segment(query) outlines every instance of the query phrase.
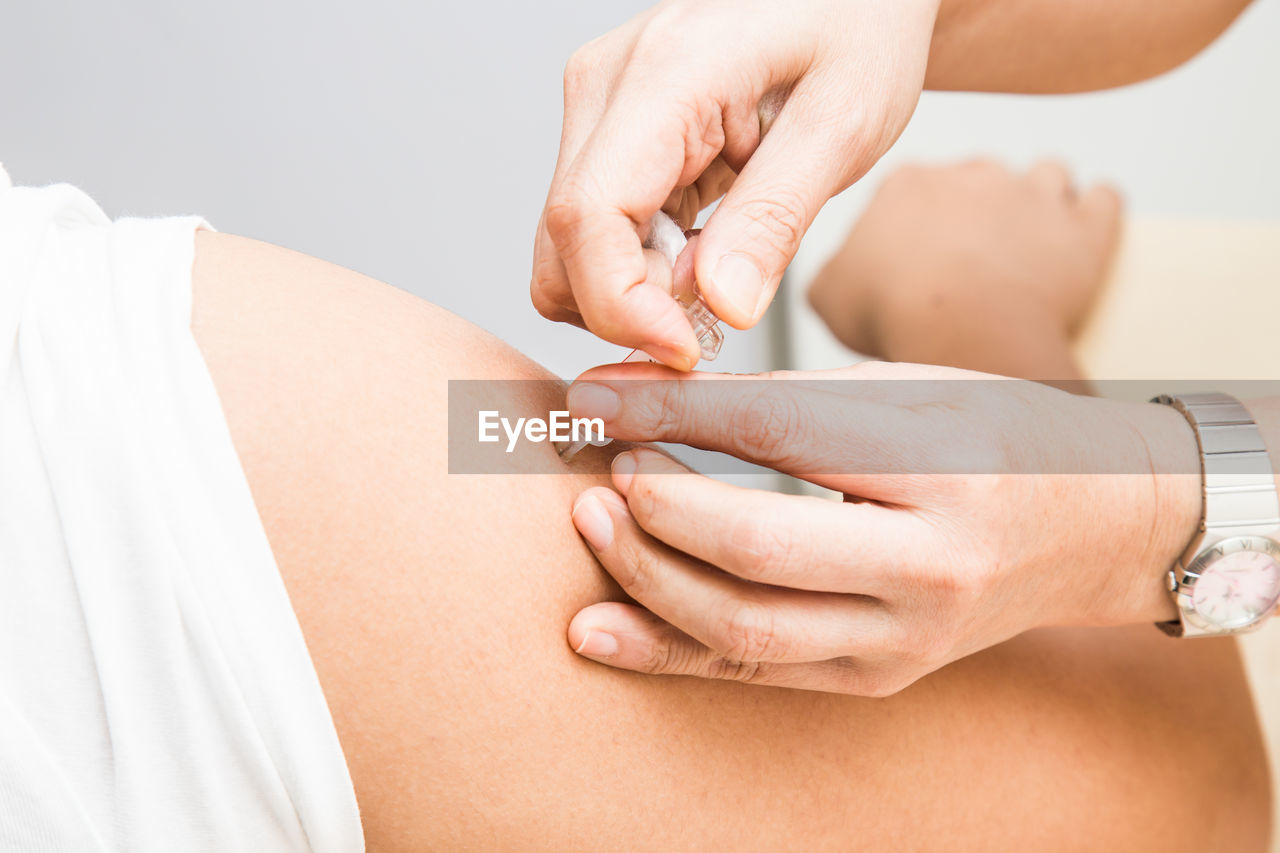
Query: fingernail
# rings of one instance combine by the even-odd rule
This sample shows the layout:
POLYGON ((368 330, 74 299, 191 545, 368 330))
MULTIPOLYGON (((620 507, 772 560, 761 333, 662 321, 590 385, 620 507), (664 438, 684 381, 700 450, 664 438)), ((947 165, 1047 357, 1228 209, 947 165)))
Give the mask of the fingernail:
POLYGON ((597 418, 608 421, 616 416, 620 408, 620 397, 615 391, 607 386, 587 382, 573 384, 566 395, 566 404, 575 417, 597 418))
POLYGON ((675 348, 657 344, 641 348, 653 358, 670 367, 677 370, 686 371, 692 368, 693 362, 689 355, 675 348))
POLYGON ((599 499, 592 494, 580 499, 572 510, 572 516, 575 526, 591 546, 598 551, 606 549, 612 543, 614 534, 612 521, 607 510, 599 499))
POLYGON ((755 262, 747 255, 731 251, 722 256, 718 262, 712 275, 712 283, 719 293, 743 314, 753 321, 757 318, 757 312, 761 310, 765 292, 764 276, 755 262))
POLYGON ((577 654, 593 658, 607 658, 617 653, 619 648, 618 642, 614 636, 599 630, 592 629, 587 631, 580 646, 575 650, 577 654))
POLYGON ((599 499, 613 507, 617 513, 626 516, 629 512, 629 508, 624 497, 617 492, 611 490, 607 490, 598 494, 599 499))
POLYGON ((633 453, 625 452, 614 457, 611 466, 612 479, 615 487, 622 495, 626 495, 637 467, 636 460, 633 453))

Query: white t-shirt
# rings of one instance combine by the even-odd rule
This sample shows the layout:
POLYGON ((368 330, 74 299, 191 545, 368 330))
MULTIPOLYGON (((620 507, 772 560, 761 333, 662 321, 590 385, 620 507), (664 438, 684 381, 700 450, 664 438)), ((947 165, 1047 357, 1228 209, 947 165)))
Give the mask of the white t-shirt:
POLYGON ((189 329, 194 232, 205 224, 197 217, 111 222, 85 194, 73 187, 13 188, 0 168, 0 851, 352 851, 364 849, 354 792, 330 715, 238 461, 210 376, 189 329))

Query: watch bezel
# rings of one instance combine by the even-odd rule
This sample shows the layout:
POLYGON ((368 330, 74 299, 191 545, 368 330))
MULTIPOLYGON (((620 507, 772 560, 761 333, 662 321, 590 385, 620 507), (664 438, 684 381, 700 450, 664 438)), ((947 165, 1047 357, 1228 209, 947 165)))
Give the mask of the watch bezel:
POLYGON ((1280 542, 1261 534, 1247 534, 1222 538, 1202 548, 1182 573, 1178 581, 1177 599, 1184 620, 1205 631, 1220 633, 1236 633, 1258 626, 1274 613, 1280 603, 1280 589, 1276 599, 1267 610, 1246 620, 1228 623, 1216 622, 1199 613, 1194 602, 1194 591, 1196 582, 1213 564, 1234 553, 1249 551, 1265 553, 1280 565, 1280 542))

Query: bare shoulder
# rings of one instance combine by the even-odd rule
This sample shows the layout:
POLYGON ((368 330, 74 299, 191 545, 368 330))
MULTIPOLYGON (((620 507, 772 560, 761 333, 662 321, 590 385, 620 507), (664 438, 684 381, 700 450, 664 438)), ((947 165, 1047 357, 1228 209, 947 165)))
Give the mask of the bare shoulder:
MULTIPOLYGON (((584 604, 620 596, 575 534, 568 514, 575 496, 603 477, 531 459, 530 474, 450 476, 447 465, 447 383, 450 378, 546 378, 545 372, 501 342, 434 306, 350 271, 243 238, 201 233, 197 248, 193 329, 211 370, 255 499, 326 693, 354 779, 371 849, 834 849, 1263 849, 1268 831, 1267 767, 1238 655, 1232 642, 1176 643, 1150 628, 1036 632, 948 667, 892 698, 871 700, 613 671, 575 657, 564 639, 568 620, 584 604)), ((512 404, 529 415, 558 404, 554 390, 512 404)))
MULTIPOLYGON (((192 328, 214 379, 236 447, 344 744, 372 849, 396 844, 415 850, 450 827, 464 838, 468 825, 441 818, 469 782, 482 784, 483 760, 469 773, 456 749, 488 726, 516 724, 506 706, 523 703, 582 665, 566 646, 565 629, 575 608, 617 593, 571 526, 570 510, 577 493, 604 480, 579 470, 600 466, 605 450, 586 451, 577 471, 558 460, 548 445, 530 449, 524 476, 449 476, 447 457, 448 379, 551 380, 551 375, 488 333, 418 298, 352 271, 291 251, 241 237, 202 232, 197 237, 192 328)), ((510 407, 529 415, 563 403, 551 382, 537 384, 537 399, 514 399, 510 407)))

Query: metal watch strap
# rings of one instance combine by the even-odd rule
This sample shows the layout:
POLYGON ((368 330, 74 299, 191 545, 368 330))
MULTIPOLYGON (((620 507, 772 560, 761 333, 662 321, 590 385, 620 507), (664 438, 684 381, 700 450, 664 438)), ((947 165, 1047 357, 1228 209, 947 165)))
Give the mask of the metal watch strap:
MULTIPOLYGON (((1204 548, 1225 537, 1262 533, 1273 534, 1280 523, 1280 505, 1269 456, 1253 417, 1242 403, 1230 395, 1214 392, 1155 397, 1153 401, 1174 407, 1189 421, 1195 433, 1200 455, 1203 492, 1201 519, 1196 534, 1170 574, 1170 588, 1176 591, 1188 566, 1204 548)), ((1185 627, 1180 619, 1157 624, 1164 632, 1182 637, 1185 627)))

